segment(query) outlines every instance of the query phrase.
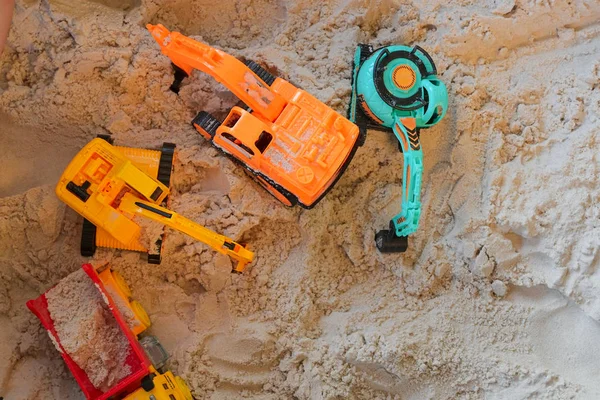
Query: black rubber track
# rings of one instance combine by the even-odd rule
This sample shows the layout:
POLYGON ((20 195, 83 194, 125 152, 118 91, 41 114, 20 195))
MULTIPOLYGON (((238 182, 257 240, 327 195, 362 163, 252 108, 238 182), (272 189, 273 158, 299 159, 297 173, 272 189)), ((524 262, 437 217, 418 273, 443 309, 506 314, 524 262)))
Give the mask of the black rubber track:
POLYGON ((261 80, 262 80, 270 86, 272 85, 275 79, 275 77, 255 62, 251 60, 246 60, 244 63, 249 69, 257 75, 258 75, 261 80))
POLYGON ((112 145, 114 144, 114 140, 111 135, 105 134, 99 134, 95 137, 100 138, 106 141, 110 144, 112 145))
POLYGON ((298 198, 290 192, 263 174, 258 173, 258 176, 266 181, 276 190, 290 202, 292 207, 298 204, 298 198))
POLYGON ((157 180, 169 188, 170 184, 173 162, 176 145, 172 143, 164 142, 161 149, 161 154, 159 162, 159 166, 157 176, 157 180))
POLYGON ((217 129, 221 124, 221 122, 208 112, 204 111, 200 111, 192 121, 192 127, 195 124, 199 126, 207 132, 212 138, 215 136, 217 129))
POLYGON ((80 245, 80 252, 82 256, 87 257, 92 257, 95 253, 97 248, 96 243, 96 237, 97 229, 95 225, 88 220, 84 218, 82 228, 81 240, 80 245))
MULTIPOLYGON (((168 188, 170 188, 170 184, 176 145, 168 142, 164 142, 161 148, 161 154, 159 162, 159 166, 157 175, 157 179, 168 188)), ((159 251, 157 254, 148 252, 147 259, 147 263, 157 265, 161 263, 162 257, 162 239, 164 236, 164 231, 163 234, 156 244, 159 251)))

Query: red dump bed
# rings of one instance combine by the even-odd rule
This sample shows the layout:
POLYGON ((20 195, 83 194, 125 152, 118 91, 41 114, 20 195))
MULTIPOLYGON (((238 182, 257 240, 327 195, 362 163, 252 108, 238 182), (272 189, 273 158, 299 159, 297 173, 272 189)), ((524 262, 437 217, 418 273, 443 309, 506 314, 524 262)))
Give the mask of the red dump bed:
POLYGON ((72 359, 65 351, 61 344, 48 309, 48 305, 45 293, 35 299, 27 302, 27 306, 39 319, 51 337, 61 350, 61 354, 66 363, 87 399, 102 400, 115 396, 119 398, 118 394, 130 392, 140 387, 141 379, 149 373, 148 369, 151 363, 140 344, 127 325, 110 295, 106 292, 105 288, 96 271, 91 264, 84 264, 82 268, 101 292, 102 296, 108 304, 120 328, 126 336, 130 345, 130 352, 126 362, 132 372, 107 391, 103 392, 94 387, 86 374, 72 359))

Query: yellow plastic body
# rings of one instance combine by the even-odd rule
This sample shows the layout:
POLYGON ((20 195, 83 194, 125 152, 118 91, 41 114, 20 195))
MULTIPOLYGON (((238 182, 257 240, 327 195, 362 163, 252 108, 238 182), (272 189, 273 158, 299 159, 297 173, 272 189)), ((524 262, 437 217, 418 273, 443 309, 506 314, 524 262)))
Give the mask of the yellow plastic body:
POLYGON ((158 204, 162 202, 169 193, 169 189, 157 180, 152 178, 137 167, 119 150, 104 140, 97 138, 88 143, 74 158, 63 173, 56 188, 56 194, 60 199, 99 228, 104 230, 127 248, 133 248, 139 246, 140 226, 131 219, 133 215, 125 215, 118 207, 121 197, 126 193, 132 193, 137 197, 158 204), (70 183, 81 187, 87 181, 90 186, 84 191, 90 196, 84 201, 67 188, 70 183))
POLYGON ((140 388, 125 397, 124 400, 194 400, 187 385, 183 379, 177 376, 174 376, 172 372, 168 371, 163 374, 155 376, 153 380, 154 385, 154 389, 148 392, 144 389, 140 388))
POLYGON ((217 233, 190 220, 172 211, 149 202, 138 199, 130 194, 126 194, 122 199, 119 208, 127 212, 140 215, 161 223, 174 229, 182 232, 208 245, 215 250, 221 253, 229 256, 238 262, 234 270, 238 272, 242 272, 247 264, 251 262, 254 257, 254 253, 238 243, 223 235, 217 233))
MULTIPOLYGON (((156 150, 143 149, 117 146, 114 146, 117 150, 122 152, 125 156, 131 160, 134 165, 151 177, 157 177, 159 165, 161 155, 160 151, 156 150)), ((99 247, 114 248, 135 251, 145 252, 148 250, 142 245, 136 242, 125 245, 116 239, 103 229, 99 228, 98 227, 96 235, 96 245, 99 247)))
POLYGON ((169 193, 169 189, 157 180, 150 177, 138 167, 118 149, 100 138, 93 140, 78 153, 65 170, 56 188, 57 196, 76 211, 95 225, 104 230, 127 248, 133 248, 138 245, 141 228, 132 220, 134 216, 139 215, 155 220, 205 243, 220 253, 227 254, 239 262, 234 270, 241 272, 249 262, 253 260, 254 254, 241 245, 169 210, 159 206, 169 193), (88 197, 84 200, 69 190, 70 185, 75 185, 88 197))
POLYGON ((117 299, 112 299, 115 301, 130 309, 134 316, 137 323, 131 330, 134 335, 137 336, 147 329, 152 324, 148 316, 148 315, 139 302, 131 299, 131 291, 125 281, 119 273, 108 268, 99 273, 99 277, 102 281, 105 287, 109 290, 112 295, 120 297, 117 299))

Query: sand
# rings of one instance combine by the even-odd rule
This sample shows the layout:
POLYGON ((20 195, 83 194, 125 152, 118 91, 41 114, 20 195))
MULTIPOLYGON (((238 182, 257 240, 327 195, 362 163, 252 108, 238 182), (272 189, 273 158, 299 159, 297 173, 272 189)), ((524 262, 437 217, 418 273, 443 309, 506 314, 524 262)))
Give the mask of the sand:
POLYGON ((140 235, 138 240, 141 245, 148 250, 149 253, 154 254, 158 254, 160 249, 157 245, 157 241, 161 240, 165 228, 164 225, 157 222, 141 216, 136 215, 133 219, 140 227, 140 235))
POLYGON ((105 286, 106 291, 113 301, 125 322, 132 330, 141 325, 141 322, 137 318, 135 314, 129 306, 129 304, 121 297, 117 291, 112 288, 112 286, 105 286))
POLYGON ((104 301, 98 288, 82 269, 74 272, 63 279, 53 288, 47 292, 48 310, 53 321, 59 341, 66 352, 87 375, 94 387, 104 392, 108 390, 122 379, 131 374, 131 368, 126 364, 126 360, 131 350, 128 340, 104 301))
POLYGON ((100 249, 95 260, 111 262, 125 277, 152 319, 151 333, 157 335, 172 355, 167 366, 187 380, 198 399, 385 399, 595 399, 600 397, 600 258, 598 126, 600 111, 600 6, 595 2, 487 0, 458 2, 267 0, 205 1, 175 0, 103 1, 19 0, 6 52, 0 60, 0 128, 3 170, 0 192, 0 355, 0 396, 12 399, 82 399, 48 338, 23 304, 77 269, 83 260, 78 254, 81 218, 56 200, 52 190, 60 171, 77 149, 99 133, 111 133, 118 145, 158 148, 164 140, 178 145, 170 207, 187 217, 252 246, 257 260, 241 275, 230 275, 226 260, 189 237, 169 230, 160 267, 146 264, 138 253, 100 249), (170 64, 143 27, 145 23, 161 23, 241 57, 253 58, 343 113, 349 100, 350 64, 357 43, 420 45, 431 53, 449 90, 450 111, 440 125, 421 133, 424 161, 421 225, 404 254, 382 255, 375 250, 373 237, 399 209, 402 159, 393 136, 373 130, 336 187, 313 210, 285 209, 227 158, 215 151, 188 123, 202 109, 223 118, 237 100, 211 78, 198 72, 184 82, 179 97, 167 90, 172 81, 170 64))

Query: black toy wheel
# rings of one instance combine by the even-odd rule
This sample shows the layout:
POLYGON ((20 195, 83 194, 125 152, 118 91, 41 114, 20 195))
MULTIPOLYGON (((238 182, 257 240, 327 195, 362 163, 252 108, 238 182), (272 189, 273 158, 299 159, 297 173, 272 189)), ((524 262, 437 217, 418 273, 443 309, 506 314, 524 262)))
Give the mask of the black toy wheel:
POLYGON ((80 246, 80 252, 82 256, 87 257, 91 257, 94 255, 97 248, 96 243, 96 236, 97 230, 96 226, 86 219, 83 220, 81 239, 80 246))
POLYGON ((200 111, 197 115, 192 121, 192 125, 197 129, 199 133, 209 140, 211 140, 216 134, 218 128, 221 124, 221 122, 209 113, 204 111, 200 111))
POLYGON ((173 163, 176 145, 172 143, 164 142, 161 149, 161 154, 159 162, 159 166, 157 176, 157 180, 166 186, 170 188, 170 182, 173 163))
POLYGON ((245 65, 269 86, 273 84, 275 77, 258 64, 255 62, 251 60, 246 60, 245 65))
POLYGON ((375 240, 376 246, 381 253, 390 253, 405 252, 408 247, 408 236, 396 236, 393 230, 392 229, 388 230, 381 230, 375 234, 375 240))

